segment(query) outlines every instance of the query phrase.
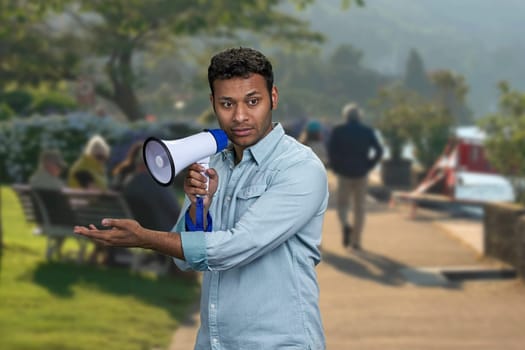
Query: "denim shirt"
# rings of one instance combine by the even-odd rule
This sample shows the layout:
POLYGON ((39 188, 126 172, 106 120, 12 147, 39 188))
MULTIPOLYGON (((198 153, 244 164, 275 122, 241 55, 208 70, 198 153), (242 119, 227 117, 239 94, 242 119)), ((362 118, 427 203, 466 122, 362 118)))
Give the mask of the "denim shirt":
MULTIPOLYGON (((228 350, 233 349, 325 349, 325 340, 318 302, 319 290, 315 268, 320 261, 320 245, 323 220, 328 200, 327 176, 324 166, 311 150, 285 134, 281 124, 275 124, 273 130, 255 145, 245 150, 241 162, 235 166, 233 151, 228 149, 212 157, 210 165, 219 174, 219 185, 209 210, 213 219, 213 232, 185 232, 184 214, 180 217, 174 228, 175 233, 180 231, 185 260, 174 259, 179 268, 204 271, 200 304, 201 324, 194 349, 228 350)), ((190 202, 186 199, 182 213, 187 210, 190 202)))

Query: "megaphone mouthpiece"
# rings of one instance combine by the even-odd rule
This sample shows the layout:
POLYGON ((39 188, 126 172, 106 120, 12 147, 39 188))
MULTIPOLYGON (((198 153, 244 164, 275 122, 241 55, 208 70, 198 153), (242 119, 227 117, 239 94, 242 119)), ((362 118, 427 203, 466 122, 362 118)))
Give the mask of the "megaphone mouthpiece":
POLYGON ((164 186, 170 185, 177 174, 191 164, 221 151, 228 145, 228 139, 226 133, 220 129, 210 129, 181 139, 171 140, 163 140, 153 137, 148 138, 145 142, 143 148, 144 161, 148 170, 155 181, 164 186))

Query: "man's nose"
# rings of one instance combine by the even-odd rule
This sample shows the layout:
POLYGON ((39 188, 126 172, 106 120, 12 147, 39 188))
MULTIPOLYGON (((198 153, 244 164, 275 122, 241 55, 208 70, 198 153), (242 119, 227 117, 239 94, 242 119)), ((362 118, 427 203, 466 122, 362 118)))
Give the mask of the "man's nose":
POLYGON ((241 104, 237 104, 233 117, 234 121, 241 122, 247 119, 247 112, 248 112, 246 107, 244 104, 240 103, 241 104))

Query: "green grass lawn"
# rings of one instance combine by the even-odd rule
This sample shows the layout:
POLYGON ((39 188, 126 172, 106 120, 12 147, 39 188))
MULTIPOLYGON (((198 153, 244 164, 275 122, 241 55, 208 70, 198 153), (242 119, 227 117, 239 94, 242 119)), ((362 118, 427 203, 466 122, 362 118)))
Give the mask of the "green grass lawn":
MULTIPOLYGON (((126 269, 77 264, 73 262, 50 262, 45 259, 45 237, 32 235, 33 226, 26 222, 16 196, 8 187, 2 187, 1 199, 4 246, 0 262, 0 350, 21 349, 55 350, 64 349, 86 350, 101 349, 109 350, 146 349, 166 349, 176 328, 191 304, 198 299, 199 283, 175 277, 157 277, 153 275, 133 273, 126 269)), ((75 248, 75 242, 69 242, 66 248, 75 248)))

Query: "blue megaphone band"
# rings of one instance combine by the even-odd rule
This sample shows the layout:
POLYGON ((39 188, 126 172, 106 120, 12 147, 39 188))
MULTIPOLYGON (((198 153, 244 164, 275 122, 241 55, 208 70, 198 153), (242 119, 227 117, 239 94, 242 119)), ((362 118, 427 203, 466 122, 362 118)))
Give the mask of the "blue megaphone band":
POLYGON ((227 147, 228 143, 228 138, 225 132, 221 129, 206 129, 206 131, 210 132, 214 138, 216 142, 217 146, 217 153, 221 151, 227 147))

